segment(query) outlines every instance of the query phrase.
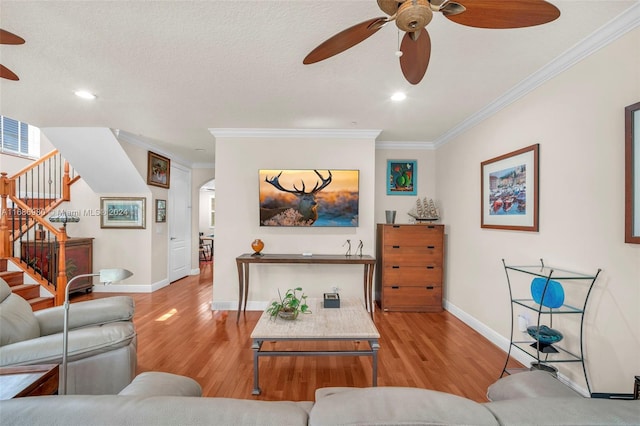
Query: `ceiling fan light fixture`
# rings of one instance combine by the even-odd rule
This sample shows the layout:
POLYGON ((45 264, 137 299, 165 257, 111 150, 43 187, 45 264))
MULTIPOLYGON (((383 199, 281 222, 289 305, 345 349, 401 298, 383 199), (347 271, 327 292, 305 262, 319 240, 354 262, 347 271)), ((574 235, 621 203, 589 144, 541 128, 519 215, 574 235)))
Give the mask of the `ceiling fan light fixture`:
POLYGON ((96 99, 97 96, 94 94, 88 91, 84 90, 77 90, 73 93, 77 96, 83 99, 91 100, 96 99))
POLYGON ((406 99, 407 95, 403 92, 396 92, 391 96, 391 100, 395 102, 400 102, 406 99))
POLYGON ((412 32, 423 28, 431 22, 433 15, 430 4, 428 0, 413 0, 411 1, 406 1, 399 7, 396 18, 396 24, 399 29, 406 32, 412 32))

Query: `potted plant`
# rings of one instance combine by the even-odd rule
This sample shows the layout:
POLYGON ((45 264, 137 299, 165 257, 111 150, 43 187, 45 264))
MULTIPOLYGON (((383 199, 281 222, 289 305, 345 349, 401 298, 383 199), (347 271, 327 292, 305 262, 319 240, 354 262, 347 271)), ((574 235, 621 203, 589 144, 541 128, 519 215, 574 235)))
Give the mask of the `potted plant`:
POLYGON ((277 315, 284 319, 291 320, 296 319, 299 313, 311 313, 306 302, 307 297, 300 286, 296 288, 287 290, 283 298, 279 290, 278 291, 279 299, 272 302, 266 312, 271 315, 273 320, 277 315))

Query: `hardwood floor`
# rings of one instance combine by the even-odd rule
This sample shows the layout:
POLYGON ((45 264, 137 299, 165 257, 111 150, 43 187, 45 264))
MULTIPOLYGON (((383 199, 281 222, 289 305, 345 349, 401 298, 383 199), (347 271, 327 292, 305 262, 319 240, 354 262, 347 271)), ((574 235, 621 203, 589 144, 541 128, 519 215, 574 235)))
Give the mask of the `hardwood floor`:
MULTIPOLYGON (((371 358, 342 356, 330 357, 269 357, 260 359, 260 383, 263 393, 259 396, 252 396, 253 380, 253 365, 250 335, 261 313, 252 311, 242 317, 238 325, 235 321, 235 311, 214 311, 210 310, 213 267, 211 262, 200 263, 202 274, 182 279, 158 291, 148 294, 130 294, 136 302, 135 322, 138 334, 138 372, 163 371, 192 377, 202 385, 204 396, 210 396, 268 400, 313 400, 316 388, 331 386, 371 387, 371 358)), ((378 366, 378 386, 408 386, 438 390, 466 397, 479 402, 486 401, 486 388, 499 377, 506 357, 505 353, 446 311, 442 313, 375 313, 375 323, 381 335, 378 366)), ((112 297, 113 293, 91 293, 71 297, 73 302, 95 298, 112 297)))

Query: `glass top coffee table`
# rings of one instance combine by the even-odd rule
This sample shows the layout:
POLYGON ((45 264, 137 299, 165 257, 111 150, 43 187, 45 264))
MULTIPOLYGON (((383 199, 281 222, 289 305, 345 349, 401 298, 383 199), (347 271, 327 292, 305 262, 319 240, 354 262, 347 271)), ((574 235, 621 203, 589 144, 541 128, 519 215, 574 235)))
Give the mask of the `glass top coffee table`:
POLYGON ((259 395, 261 391, 259 384, 259 357, 264 356, 372 356, 372 386, 377 386, 377 353, 379 349, 379 334, 363 303, 356 299, 341 299, 341 308, 323 308, 323 299, 308 299, 307 303, 312 312, 311 314, 299 314, 296 320, 272 319, 268 313, 263 312, 251 335, 252 341, 254 368, 254 382, 253 395, 259 395), (362 350, 320 350, 316 351, 282 350, 262 350, 264 341, 351 341, 355 342, 362 341, 368 342, 370 348, 362 350))

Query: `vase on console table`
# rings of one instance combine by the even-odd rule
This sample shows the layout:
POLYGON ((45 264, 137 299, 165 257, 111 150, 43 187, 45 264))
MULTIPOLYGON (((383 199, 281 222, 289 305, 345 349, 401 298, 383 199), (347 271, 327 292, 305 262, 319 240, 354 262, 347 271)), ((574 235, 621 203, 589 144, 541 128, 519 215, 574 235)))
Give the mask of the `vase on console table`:
POLYGON ((251 246, 254 251, 253 255, 256 256, 262 256, 261 252, 264 248, 264 244, 262 240, 260 239, 255 239, 251 244, 251 246))

